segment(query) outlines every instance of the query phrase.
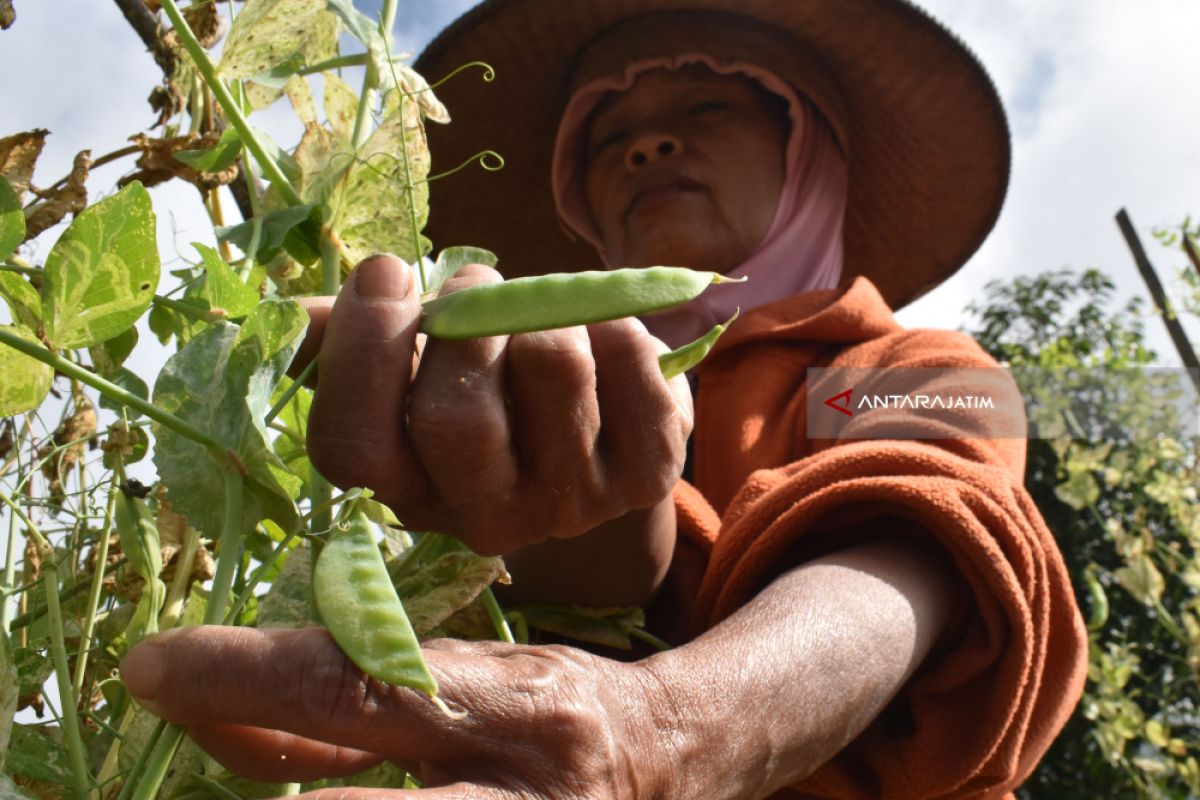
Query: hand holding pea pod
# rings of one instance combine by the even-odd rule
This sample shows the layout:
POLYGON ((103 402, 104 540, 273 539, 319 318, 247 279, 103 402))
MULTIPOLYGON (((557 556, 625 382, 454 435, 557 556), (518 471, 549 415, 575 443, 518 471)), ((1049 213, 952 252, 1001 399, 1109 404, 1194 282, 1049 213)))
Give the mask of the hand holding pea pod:
POLYGON ((652 678, 645 663, 617 663, 576 649, 437 640, 426 645, 423 652, 449 706, 471 710, 465 719, 449 719, 417 692, 366 678, 322 630, 264 630, 203 627, 173 630, 135 648, 121 665, 126 684, 141 703, 166 719, 186 726, 191 737, 227 768, 249 779, 271 782, 302 782, 357 773, 387 758, 413 766, 429 788, 415 791, 337 788, 301 796, 310 800, 457 798, 496 800, 667 796, 657 787, 673 770, 670 738, 662 736, 654 722, 669 705, 662 681, 652 678), (203 687, 181 691, 170 687, 203 687))
MULTIPOLYGON (((657 360, 664 348, 636 320, 626 319, 550 331, 452 341, 430 338, 418 349, 422 309, 408 270, 399 260, 379 256, 361 265, 338 297, 322 333, 320 377, 309 428, 310 453, 317 468, 336 485, 370 487, 409 527, 453 533, 481 554, 504 553, 535 541, 576 536, 634 509, 647 508, 666 499, 681 470, 692 419, 690 392, 683 378, 664 383, 657 360)), ((496 272, 479 266, 466 268, 443 287, 443 295, 475 285, 501 282, 496 272)))

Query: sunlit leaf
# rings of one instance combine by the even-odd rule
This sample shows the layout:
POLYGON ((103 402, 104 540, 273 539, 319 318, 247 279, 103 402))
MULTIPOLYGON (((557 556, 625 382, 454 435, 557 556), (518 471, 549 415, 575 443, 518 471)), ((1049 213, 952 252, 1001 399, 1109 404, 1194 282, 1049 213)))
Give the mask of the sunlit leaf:
MULTIPOLYGON (((206 327, 166 363, 154 386, 155 403, 207 433, 224 448, 236 453, 246 472, 243 529, 249 531, 263 518, 273 519, 286 530, 294 529, 299 517, 293 500, 301 486, 271 449, 262 421, 272 392, 292 358, 307 324, 307 315, 299 305, 290 301, 265 301, 257 306, 241 327, 221 321, 206 327)), ((221 532, 225 502, 222 468, 206 448, 164 426, 156 425, 155 463, 175 511, 185 515, 191 525, 213 539, 221 532)))
POLYGON ((1054 491, 1058 499, 1077 510, 1081 510, 1095 503, 1100 493, 1099 485, 1091 473, 1087 471, 1074 471, 1066 481, 1056 486, 1054 491))
POLYGON ((285 92, 299 121, 304 125, 317 124, 318 120, 315 101, 308 81, 300 76, 292 76, 285 85, 285 92))
POLYGON ((424 181, 428 174, 430 161, 419 113, 414 104, 404 103, 398 111, 385 119, 359 151, 353 164, 340 181, 335 206, 334 228, 340 237, 350 261, 355 263, 377 252, 395 253, 413 262, 428 249, 427 242, 418 232, 424 227, 428 214, 428 185, 424 181))
MULTIPOLYGON (((0 384, 0 417, 10 416, 38 408, 49 391, 54 371, 48 366, 4 344, 0 344, 0 384)), ((36 344, 35 339, 23 329, 11 326, 0 326, 0 328, 36 344)))
POLYGON ((1161 573, 1151 560, 1148 555, 1142 555, 1114 573, 1121 586, 1127 590, 1135 599, 1147 606, 1152 606, 1161 599, 1165 586, 1165 582, 1161 573))
MULTIPOLYGON (((337 16, 325 10, 326 0, 248 0, 236 17, 223 47, 219 73, 224 78, 250 79, 291 62, 299 52, 306 63, 314 63, 331 58, 335 53, 340 24, 337 16)), ((263 108, 279 97, 282 89, 252 82, 247 88, 247 94, 254 108, 263 108)))
POLYGON ((427 284, 424 288, 424 292, 433 293, 438 292, 445 281, 460 269, 471 264, 482 264, 487 266, 494 267, 498 264, 498 257, 492 252, 482 248, 467 246, 456 246, 446 248, 440 251, 432 267, 427 270, 426 277, 427 284))
POLYGON ((206 275, 197 296, 207 301, 210 312, 215 312, 232 319, 244 317, 253 311, 260 299, 257 291, 244 283, 214 248, 197 243, 193 245, 201 256, 206 275))
POLYGON ((345 142, 351 142, 359 103, 359 95, 344 81, 331 71, 322 74, 324 83, 323 94, 323 104, 326 118, 331 129, 338 138, 345 142))
POLYGON ((420 635, 426 633, 447 618, 470 603, 485 589, 505 573, 501 559, 478 556, 466 550, 456 550, 422 563, 412 574, 404 576, 396 583, 397 591, 415 631, 420 635))
POLYGON ((25 220, 20 203, 14 191, 6 179, 0 176, 0 260, 5 259, 14 252, 24 239, 25 229, 25 220))
POLYGON ((0 271, 0 296, 7 302, 14 321, 32 332, 36 332, 41 322, 41 300, 36 289, 23 277, 11 272, 0 271))
POLYGON ((380 37, 379 26, 375 21, 358 10, 351 0, 327 0, 327 8, 339 17, 344 24, 347 32, 365 46, 369 44, 374 38, 380 37))
POLYGON ((78 216, 54 246, 46 260, 42 293, 42 309, 48 338, 57 348, 86 347, 114 337, 136 322, 150 304, 158 283, 160 267, 156 241, 155 219, 148 192, 135 181, 116 194, 91 206, 78 216))

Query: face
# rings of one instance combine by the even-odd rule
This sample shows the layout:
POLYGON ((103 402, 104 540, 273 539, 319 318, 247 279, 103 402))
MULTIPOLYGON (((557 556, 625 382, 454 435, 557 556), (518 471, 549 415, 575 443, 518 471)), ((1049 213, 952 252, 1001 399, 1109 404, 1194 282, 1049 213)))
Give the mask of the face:
POLYGON ((728 272, 750 256, 761 242, 773 219, 784 179, 784 154, 789 128, 783 104, 748 77, 717 74, 699 65, 672 71, 658 69, 643 73, 627 91, 610 96, 594 112, 587 132, 585 180, 586 199, 613 266, 674 265, 728 272))

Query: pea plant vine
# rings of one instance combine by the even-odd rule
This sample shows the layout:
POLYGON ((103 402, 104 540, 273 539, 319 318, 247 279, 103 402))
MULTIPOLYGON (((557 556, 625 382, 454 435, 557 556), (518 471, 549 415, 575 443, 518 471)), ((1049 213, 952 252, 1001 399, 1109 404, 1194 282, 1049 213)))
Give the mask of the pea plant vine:
MULTIPOLYGON (((6 546, 0 598, 0 797, 101 798, 264 797, 299 793, 316 785, 262 785, 230 775, 170 726, 134 705, 120 683, 116 665, 133 644, 163 629, 198 623, 298 628, 323 622, 368 674, 436 693, 415 647, 416 635, 527 641, 538 631, 627 649, 636 637, 656 645, 637 609, 501 608, 490 587, 507 578, 501 559, 476 556, 447 535, 409 530, 362 489, 338 493, 310 466, 304 444, 311 389, 286 375, 308 323, 295 295, 335 292, 351 266, 372 252, 395 252, 411 262, 428 292, 464 263, 495 261, 486 251, 456 247, 437 254, 423 234, 431 172, 423 125, 450 121, 429 84, 390 52, 396 2, 385 0, 378 19, 367 18, 347 0, 248 0, 240 5, 160 0, 164 23, 157 44, 165 80, 152 98, 160 125, 131 137, 132 145, 95 161, 81 153, 68 177, 43 191, 32 184, 46 130, 0 137, 0 291, 11 321, 0 326, 0 503, 6 546), (190 263, 163 276, 150 186, 169 180, 188 180, 201 191, 218 246, 196 243, 190 263), (340 614, 336 590, 358 563, 368 563, 373 586, 382 590, 379 620, 392 631, 405 619, 406 646, 382 652, 340 614), (254 113, 286 98, 305 129, 300 142, 285 150, 253 123, 254 113), (137 155, 136 167, 109 196, 89 205, 86 181, 94 163, 137 155), (152 381, 136 373, 139 323, 174 351, 152 381), (28 244, 69 216, 74 218, 37 264, 27 259, 28 244), (222 186, 239 199, 243 220, 227 222, 222 186), (152 450, 154 479, 144 483, 129 473, 152 450), (357 92, 339 73, 351 66, 366 67, 357 92), (338 53, 347 34, 362 52, 338 53)), ((664 302, 678 302, 700 291, 712 278, 667 271, 639 277, 609 276, 609 316, 633 314, 650 281, 673 286, 664 302)), ((413 786, 401 768, 386 763, 360 775, 320 785, 413 786)), ((681 372, 708 351, 719 330, 661 361, 665 373, 681 372)), ((484 317, 467 303, 465 311, 440 311, 442 322, 472 335, 484 317)), ((500 156, 485 150, 474 161, 487 170, 502 167, 500 156)))

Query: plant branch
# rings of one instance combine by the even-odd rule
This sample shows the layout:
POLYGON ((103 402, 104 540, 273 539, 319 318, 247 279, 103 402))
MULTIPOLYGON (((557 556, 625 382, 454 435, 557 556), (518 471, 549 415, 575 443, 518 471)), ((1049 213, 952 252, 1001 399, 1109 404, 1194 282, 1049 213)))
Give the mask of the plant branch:
MULTIPOLYGON (((80 637, 81 649, 77 659, 74 687, 77 696, 82 696, 91 640, 101 597, 105 567, 107 563, 110 533, 114 516, 119 470, 113 470, 104 522, 95 551, 96 561, 87 605, 83 618, 83 629, 80 637)), ((121 459, 119 452, 114 457, 121 459)))
POLYGON ((163 30, 155 14, 151 12, 142 0, 114 0, 130 25, 139 36, 166 76, 170 76, 174 70, 174 56, 163 40, 163 30))
POLYGON ((51 552, 43 568, 42 576, 47 598, 51 639, 51 653, 58 690, 60 695, 62 720, 61 731, 64 737, 71 769, 74 794, 80 800, 86 800, 89 795, 92 781, 81 736, 77 713, 78 699, 73 687, 65 647, 64 623, 58 591, 58 571, 51 552))

